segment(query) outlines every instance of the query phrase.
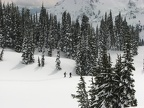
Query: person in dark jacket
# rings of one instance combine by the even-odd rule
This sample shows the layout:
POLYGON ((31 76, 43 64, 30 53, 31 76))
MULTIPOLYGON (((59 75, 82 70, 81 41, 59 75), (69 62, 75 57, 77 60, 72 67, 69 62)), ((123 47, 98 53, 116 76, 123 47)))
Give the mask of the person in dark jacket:
POLYGON ((64 79, 66 76, 66 72, 64 72, 64 79))
POLYGON ((72 73, 70 71, 69 75, 70 79, 72 77, 72 73))

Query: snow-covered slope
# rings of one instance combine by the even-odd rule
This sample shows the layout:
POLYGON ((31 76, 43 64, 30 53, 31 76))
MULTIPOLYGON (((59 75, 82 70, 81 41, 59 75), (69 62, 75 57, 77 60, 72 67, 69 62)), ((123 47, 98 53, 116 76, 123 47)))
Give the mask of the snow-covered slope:
MULTIPOLYGON (((77 84, 79 80, 79 76, 75 75, 75 61, 69 59, 61 58, 61 64, 62 70, 60 71, 56 71, 55 68, 55 57, 45 57, 45 63, 46 63, 44 67, 38 67, 37 58, 40 55, 36 53, 35 58, 36 59, 35 63, 28 65, 21 64, 21 53, 17 53, 12 51, 12 50, 5 49, 4 54, 4 61, 0 62, 0 108, 78 108, 78 104, 76 100, 71 97, 71 94, 75 94, 77 89, 77 84), (66 78, 62 77, 64 72, 67 72, 67 76, 66 78), (72 78, 69 78, 69 72, 72 72, 72 78)), ((138 107, 135 108, 143 108, 144 106, 144 88, 143 84, 144 80, 143 61, 144 55, 143 56, 144 47, 139 47, 139 55, 134 57, 134 65, 136 69, 134 73, 135 85, 136 93, 136 97, 138 100, 138 107)), ((117 56, 118 53, 122 53, 123 52, 110 51, 109 53, 111 54, 113 63, 115 64, 115 60, 117 56)), ((92 78, 88 76, 85 79, 87 83, 87 86, 89 86, 89 80, 92 78)))
MULTIPOLYGON (((61 14, 65 11, 69 12, 74 20, 77 18, 79 18, 84 14, 85 14, 89 17, 91 22, 96 23, 98 23, 104 15, 106 11, 107 12, 109 13, 110 10, 112 10, 113 16, 118 15, 119 12, 121 12, 124 18, 126 16, 130 23, 135 24, 135 23, 139 23, 139 20, 142 20, 142 17, 144 17, 144 1, 142 0, 61 0, 61 1, 57 3, 54 7, 48 9, 49 12, 58 15, 59 18, 61 18, 61 14)), ((144 21, 141 22, 144 24, 144 21)))
MULTIPOLYGON (((77 106, 77 102, 71 98, 71 93, 74 93, 76 89, 75 90, 78 80, 79 80, 78 76, 76 76, 74 72, 75 70, 75 61, 63 58, 59 59, 61 60, 61 65, 62 69, 61 71, 57 71, 55 67, 56 63, 55 61, 56 59, 55 54, 54 57, 45 57, 45 66, 43 67, 38 67, 37 59, 39 55, 41 58, 40 54, 37 53, 34 58, 35 58, 35 63, 29 65, 25 65, 21 63, 22 58, 21 57, 21 53, 12 52, 14 51, 7 49, 5 49, 3 59, 2 63, 0 60, 0 108, 76 108, 77 106), (63 73, 67 71, 67 76, 65 79, 63 73), (69 78, 69 73, 72 72, 72 77, 74 78, 69 78), (70 104, 72 103, 73 105, 70 104)), ((0 50, 1 52, 1 47, 0 50)))
MULTIPOLYGON (((59 76, 63 77, 63 74, 65 71, 68 72, 74 71, 75 67, 75 62, 76 61, 63 58, 60 58, 61 62, 61 64, 62 70, 58 71, 56 69, 56 58, 54 53, 53 55, 55 56, 51 57, 45 57, 45 65, 47 66, 42 67, 38 67, 38 55, 40 59, 41 58, 41 54, 37 53, 34 57, 35 59, 35 63, 28 65, 22 64, 22 60, 21 53, 16 53, 11 50, 7 49, 5 49, 4 54, 4 59, 1 63, 0 61, 0 68, 2 71, 0 73, 0 80, 33 80, 47 80, 47 77, 55 75, 56 78, 57 74, 59 78, 59 76), (70 62, 70 64, 67 63, 70 62)), ((75 75, 74 72, 73 75, 75 75)), ((0 50, 1 52, 1 48, 0 50)))

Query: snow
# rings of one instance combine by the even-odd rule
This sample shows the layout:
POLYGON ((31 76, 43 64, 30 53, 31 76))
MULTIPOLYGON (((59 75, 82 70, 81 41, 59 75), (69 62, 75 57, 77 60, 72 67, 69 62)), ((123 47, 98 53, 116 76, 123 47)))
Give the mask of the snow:
POLYGON ((89 17, 90 21, 93 25, 93 26, 97 26, 99 23, 101 19, 105 14, 105 12, 109 13, 111 9, 113 16, 114 19, 121 11, 122 16, 127 18, 128 22, 133 25, 138 24, 140 20, 141 22, 141 24, 144 25, 144 19, 143 21, 144 13, 144 1, 142 0, 130 0, 133 5, 131 6, 129 6, 129 0, 61 0, 61 1, 57 3, 54 7, 49 8, 48 11, 50 13, 56 14, 57 15, 59 20, 61 20, 62 14, 65 10, 66 11, 70 13, 73 20, 75 20, 77 18, 81 18, 83 14, 87 15, 89 17))
MULTIPOLYGON (((80 77, 75 74, 75 65, 76 65, 74 60, 67 59, 62 56, 60 59, 61 63, 62 70, 57 71, 55 66, 56 64, 56 51, 53 52, 55 56, 51 57, 45 56, 45 67, 39 67, 37 62, 38 56, 41 58, 41 54, 37 53, 35 55, 35 63, 29 65, 25 65, 21 63, 22 58, 21 57, 22 53, 17 53, 9 49, 5 49, 4 54, 4 60, 0 62, 0 108, 78 108, 78 104, 76 100, 71 97, 71 94, 75 94, 77 89, 77 85, 80 77), (67 72, 67 76, 68 77, 64 78, 64 72, 67 72), (69 78, 69 73, 72 72, 72 78, 69 78)), ((144 19, 143 21, 144 13, 144 0, 131 0, 135 3, 135 7, 129 8, 127 4, 129 0, 98 0, 98 2, 90 0, 61 0, 61 1, 47 11, 57 14, 59 19, 61 18, 61 14, 66 10, 71 13, 72 19, 76 19, 76 17, 81 17, 85 11, 89 16, 91 22, 99 22, 106 11, 109 13, 110 10, 112 10, 114 16, 117 15, 121 11, 124 18, 126 16, 130 24, 135 24, 139 23, 144 26, 144 19), (135 19, 132 19, 133 15, 137 15, 135 19), (132 16, 129 12, 133 11, 132 16), (97 14, 99 17, 95 18, 97 14), (101 11, 99 14, 99 10, 101 11), (93 12, 95 13, 93 16, 93 12)), ((138 101, 138 105, 136 108, 144 108, 144 86, 142 85, 144 81, 143 58, 144 60, 143 50, 144 52, 144 46, 138 48, 139 55, 134 57, 134 65, 136 70, 133 77, 135 80, 136 97, 138 101)), ((122 54, 122 52, 116 51, 108 51, 111 55, 112 61, 114 65, 116 61, 117 54, 122 54)), ((88 87, 90 82, 91 77, 85 77, 88 87)), ((144 39, 144 31, 140 33, 142 39, 144 39)))
MULTIPOLYGON (((56 71, 55 68, 55 61, 56 57, 49 57, 45 56, 45 61, 46 63, 44 67, 38 67, 37 59, 38 55, 40 57, 39 53, 35 55, 35 63, 29 65, 25 65, 21 63, 21 53, 17 53, 11 50, 7 49, 5 49, 4 54, 4 61, 0 62, 0 70, 1 68, 0 75, 0 108, 78 108, 78 105, 77 100, 72 98, 70 94, 75 94, 77 89, 77 84, 79 81, 80 76, 78 76, 74 73, 75 69, 75 61, 69 59, 61 58, 60 57, 62 70, 60 71, 56 71), (65 79, 63 73, 67 71, 67 76, 65 79), (69 72, 72 72, 72 78, 69 78, 69 72)), ((144 57, 143 53, 144 47, 139 47, 139 55, 134 57, 134 66, 136 67, 136 71, 134 73, 135 85, 136 93, 136 97, 138 100, 138 107, 135 108, 143 108, 144 104, 143 102, 144 98, 144 87, 142 84, 144 81, 143 60, 144 57)), ((111 53, 113 63, 114 63, 118 53, 119 54, 123 52, 112 51, 109 51, 109 53, 111 53)), ((85 77, 88 87, 90 82, 88 81, 92 78, 90 77, 85 77)))
POLYGON ((61 61, 61 66, 63 70, 59 71, 55 71, 55 62, 56 58, 54 57, 45 57, 45 63, 46 61, 45 67, 38 67, 37 59, 38 55, 34 55, 36 60, 34 64, 26 65, 22 64, 21 61, 21 55, 20 53, 16 53, 10 50, 5 49, 4 54, 4 61, 0 62, 0 69, 1 67, 0 76, 0 108, 59 108, 70 108, 77 107, 77 103, 76 101, 72 99, 71 94, 75 92, 77 83, 79 79, 74 73, 73 74, 73 78, 69 78, 69 72, 73 72, 74 72, 75 68, 75 61, 63 58, 61 61), (67 78, 63 78, 63 73, 67 71, 67 78), (73 104, 71 107, 71 103, 73 104))

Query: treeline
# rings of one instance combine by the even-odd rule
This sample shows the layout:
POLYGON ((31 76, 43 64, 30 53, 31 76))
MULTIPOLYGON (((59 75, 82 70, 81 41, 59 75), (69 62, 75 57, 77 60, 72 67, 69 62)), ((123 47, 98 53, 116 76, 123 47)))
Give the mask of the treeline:
POLYGON ((41 7, 40 13, 31 14, 30 10, 25 8, 19 9, 20 8, 12 3, 7 5, 0 3, 0 47, 5 48, 10 48, 18 52, 22 52, 22 60, 24 64, 34 63, 34 53, 36 50, 43 53, 47 56, 52 56, 52 50, 57 49, 60 51, 64 52, 66 57, 76 60, 77 64, 76 73, 86 75, 91 74, 90 71, 98 57, 101 51, 101 46, 106 46, 106 50, 118 50, 123 51, 126 40, 125 36, 128 32, 130 34, 130 38, 129 42, 131 43, 133 55, 137 55, 137 48, 139 44, 139 26, 134 27, 128 25, 126 19, 122 19, 121 13, 113 19, 111 10, 109 14, 106 13, 104 18, 101 21, 100 26, 92 27, 87 16, 83 15, 82 19, 77 19, 76 21, 72 21, 71 16, 66 10, 62 15, 62 20, 58 21, 56 15, 49 14, 44 6, 41 7), (127 32, 124 28, 128 27, 127 32))
MULTIPOLYGON (((134 44, 131 43, 133 43, 132 32, 129 26, 127 24, 125 19, 123 23, 122 35, 124 39, 123 41, 124 41, 122 45, 123 55, 118 55, 117 58, 116 63, 113 67, 111 60, 110 54, 107 53, 107 47, 110 47, 106 45, 107 41, 107 32, 105 32, 105 26, 102 25, 104 20, 102 20, 99 33, 100 38, 99 42, 99 46, 98 59, 95 59, 94 54, 93 50, 89 50, 92 48, 94 49, 94 47, 89 46, 92 44, 87 44, 89 41, 84 41, 84 39, 87 40, 88 37, 85 37, 88 35, 81 35, 83 36, 79 46, 79 52, 77 58, 77 62, 76 73, 77 71, 79 75, 80 73, 80 81, 79 81, 77 89, 76 94, 72 94, 72 97, 77 99, 80 108, 122 108, 133 107, 137 106, 137 100, 135 97, 135 93, 134 84, 135 80, 132 78, 133 74, 133 71, 135 71, 135 67, 133 65, 133 56, 137 54, 137 50, 134 50, 134 44), (87 89, 86 81, 84 79, 84 75, 89 75, 90 73, 92 77, 89 89, 87 89), (88 54, 92 54, 89 57, 88 54)), ((84 27, 86 27, 86 24, 89 24, 85 23, 84 27)), ((83 32, 86 33, 88 32, 83 32)))
MULTIPOLYGON (((25 64, 29 64, 34 62, 34 52, 37 51, 42 53, 41 61, 38 56, 38 66, 44 66, 45 62, 44 56, 52 56, 52 50, 57 49, 56 69, 61 70, 60 63, 60 52, 65 52, 65 57, 73 59, 76 61, 76 73, 81 76, 80 84, 79 82, 78 87, 77 95, 71 95, 75 98, 78 98, 80 103, 81 108, 124 108, 128 106, 137 106, 137 100, 135 99, 134 80, 132 77, 132 71, 136 69, 133 66, 133 56, 138 54, 137 49, 139 45, 139 26, 134 27, 127 24, 126 18, 122 18, 121 13, 113 19, 111 11, 102 18, 100 25, 94 28, 89 22, 89 18, 85 15, 82 16, 82 19, 77 19, 76 21, 72 21, 71 16, 66 10, 62 15, 62 20, 58 21, 56 15, 49 14, 46 10, 46 8, 42 5, 41 9, 39 14, 35 13, 36 14, 32 15, 29 9, 23 8, 20 12, 20 9, 12 3, 10 4, 2 4, 0 1, 0 47, 5 48, 10 48, 16 51, 22 53, 22 62, 25 64), (107 51, 108 50, 115 50, 124 51, 123 57, 119 55, 115 67, 112 67, 111 58, 107 51), (94 78, 92 81, 90 91, 87 92, 85 88, 85 82, 82 76, 91 74, 94 78)), ((3 58, 4 50, 2 50, 0 56, 0 61, 3 58)))
POLYGON ((72 97, 77 99, 79 103, 79 107, 82 108, 124 108, 137 106, 137 100, 135 97, 135 93, 134 84, 135 80, 132 78, 133 74, 133 71, 135 71, 135 67, 133 65, 133 56, 138 54, 137 51, 138 43, 139 39, 138 35, 139 33, 139 29, 131 26, 128 26, 126 19, 122 19, 120 14, 116 17, 115 26, 116 27, 113 26, 112 21, 109 23, 107 22, 111 15, 110 14, 108 18, 106 17, 101 21, 100 28, 96 30, 96 37, 99 39, 96 39, 89 34, 90 33, 95 33, 93 32, 88 32, 89 28, 88 18, 85 16, 83 16, 81 30, 83 30, 81 34, 81 39, 78 48, 76 63, 77 63, 76 71, 80 76, 80 81, 79 81, 77 89, 76 94, 72 94, 72 97), (107 51, 108 49, 123 50, 123 55, 119 55, 117 56, 117 60, 115 66, 112 66, 111 58, 107 51), (85 76, 86 75, 91 75, 92 79, 88 90, 86 86, 87 86, 83 76, 85 76), (98 50, 97 52, 97 47, 95 46, 98 46, 98 50))

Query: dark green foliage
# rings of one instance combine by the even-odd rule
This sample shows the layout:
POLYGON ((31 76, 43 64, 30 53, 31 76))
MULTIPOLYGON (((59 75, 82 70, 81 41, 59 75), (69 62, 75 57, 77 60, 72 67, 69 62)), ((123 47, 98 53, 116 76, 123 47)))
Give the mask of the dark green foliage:
POLYGON ((115 41, 116 46, 115 46, 117 50, 121 50, 122 52, 123 48, 123 41, 122 28, 122 20, 123 20, 121 16, 121 14, 120 12, 118 16, 116 16, 115 21, 115 31, 116 43, 115 41))
POLYGON ((101 55, 99 60, 98 63, 99 64, 97 70, 99 70, 99 73, 98 71, 95 77, 95 84, 94 84, 97 88, 96 87, 95 95, 96 95, 98 99, 94 101, 98 102, 95 105, 95 107, 102 107, 107 108, 105 107, 112 108, 112 106, 114 106, 112 102, 114 97, 113 94, 113 92, 115 87, 114 83, 115 85, 113 78, 115 75, 113 71, 113 67, 112 69, 111 64, 110 56, 108 56, 106 51, 102 52, 104 53, 100 53, 103 55, 101 55))
POLYGON ((3 48, 0 54, 0 61, 4 60, 3 59, 4 50, 3 48))
MULTIPOLYGON (((136 27, 128 26, 126 19, 122 19, 121 13, 117 16, 113 22, 112 12, 111 10, 109 14, 105 13, 105 17, 100 21, 100 27, 97 26, 96 31, 89 22, 89 18, 85 15, 83 15, 82 20, 78 19, 76 21, 72 21, 69 13, 65 11, 62 15, 62 21, 58 22, 57 15, 48 14, 45 7, 42 5, 39 17, 36 12, 36 14, 32 15, 29 9, 23 8, 20 13, 19 8, 12 3, 4 5, 0 0, 0 47, 4 48, 7 47, 12 49, 18 52, 22 52, 22 62, 25 64, 29 64, 34 62, 34 52, 36 48, 40 52, 42 52, 42 56, 41 61, 38 56, 38 66, 44 67, 45 63, 45 47, 47 51, 47 55, 51 57, 53 50, 58 49, 56 61, 56 69, 61 70, 60 63, 60 51, 64 52, 67 58, 71 58, 76 60, 76 74, 81 75, 80 80, 77 91, 78 95, 72 95, 73 97, 78 99, 79 105, 82 108, 102 108, 100 107, 109 108, 122 108, 126 106, 137 106, 137 100, 135 99, 134 80, 132 77, 133 75, 132 73, 135 69, 133 65, 133 56, 138 54, 137 49, 138 45, 144 45, 143 39, 139 43, 139 36, 140 28, 138 24, 136 27), (124 51, 124 56, 119 56, 116 64, 114 69, 111 64, 110 55, 107 54, 107 50, 112 50, 110 49, 124 51), (86 84, 82 76, 85 75, 93 75, 93 77, 90 88, 89 93, 86 90, 86 84), (88 97, 89 94, 90 100, 88 97)), ((3 58, 3 49, 0 55, 0 60, 4 59, 3 58)))
POLYGON ((0 0, 0 47, 4 48, 5 41, 4 34, 4 20, 3 16, 4 16, 2 3, 0 0))
POLYGON ((139 41, 139 29, 137 25, 135 29, 132 25, 132 27, 130 27, 131 38, 132 42, 132 52, 134 56, 137 55, 138 55, 138 51, 139 41))
POLYGON ((43 49, 42 54, 41 62, 41 66, 44 67, 45 63, 45 57, 44 59, 45 53, 45 49, 43 49))
POLYGON ((46 10, 46 9, 43 5, 42 3, 42 5, 39 18, 39 33, 38 40, 39 38, 38 43, 38 51, 41 52, 42 52, 42 48, 44 47, 46 43, 45 44, 46 39, 45 41, 47 34, 47 30, 48 28, 47 23, 48 17, 47 19, 48 16, 46 10))
POLYGON ((60 63, 61 63, 60 58, 60 51, 58 49, 57 53, 56 64, 56 68, 57 70, 61 70, 60 63))
POLYGON ((91 108, 89 106, 88 93, 86 90, 86 84, 83 77, 81 75, 80 78, 80 82, 78 84, 78 88, 77 86, 78 90, 75 92, 77 92, 76 96, 75 94, 72 94, 72 97, 78 99, 79 105, 80 108, 91 108))
POLYGON ((40 68, 41 65, 39 57, 38 58, 38 65, 40 68))
POLYGON ((15 11, 14 16, 15 16, 13 20, 14 20, 13 23, 14 21, 13 28, 13 34, 15 41, 14 39, 15 44, 14 42, 14 48, 16 52, 21 52, 22 48, 23 36, 21 30, 22 29, 21 24, 21 16, 19 10, 19 8, 15 8, 15 11))
POLYGON ((29 64, 34 62, 34 49, 35 51, 34 47, 33 38, 33 34, 32 29, 30 25, 31 24, 30 15, 30 11, 27 9, 25 9, 24 12, 24 19, 25 17, 24 26, 24 30, 25 30, 24 34, 24 38, 22 48, 22 58, 23 56, 22 62, 25 64, 29 64))
POLYGON ((124 106, 124 100, 122 98, 123 93, 122 92, 121 88, 123 85, 122 84, 123 80, 122 82, 122 77, 124 66, 123 64, 121 55, 118 55, 117 58, 116 64, 114 68, 115 75, 114 79, 116 82, 115 83, 115 87, 114 85, 115 89, 113 93, 114 97, 114 101, 113 101, 115 108, 123 108, 124 106))
POLYGON ((81 39, 78 46, 77 53, 76 64, 77 62, 76 72, 77 74, 82 75, 87 75, 91 74, 91 68, 93 64, 92 65, 93 60, 92 62, 93 59, 92 52, 91 48, 92 50, 92 46, 90 46, 90 37, 91 33, 90 30, 90 26, 88 17, 84 15, 82 20, 81 29, 81 39))
POLYGON ((43 54, 41 61, 41 66, 44 67, 45 63, 44 55, 43 54))
POLYGON ((75 59, 76 59, 76 55, 77 53, 78 47, 77 47, 80 41, 81 33, 80 35, 81 31, 81 29, 78 18, 76 21, 77 22, 73 22, 71 31, 72 33, 72 58, 75 59))
POLYGON ((25 64, 29 64, 34 62, 34 46, 31 40, 27 38, 25 38, 23 43, 22 52, 22 58, 23 56, 22 62, 25 64))
POLYGON ((123 57, 124 61, 123 62, 124 68, 122 76, 123 82, 122 81, 123 85, 122 87, 123 93, 123 99, 125 103, 123 103, 127 106, 136 106, 135 92, 134 87, 134 79, 132 78, 133 74, 132 73, 135 69, 133 65, 133 57, 132 50, 132 46, 130 40, 131 42, 131 36, 129 31, 129 27, 128 27, 126 22, 125 21, 125 26, 124 30, 125 32, 125 36, 124 51, 123 57))
MULTIPOLYGON (((76 73, 84 75, 92 75, 94 67, 97 65, 97 59, 101 54, 101 49, 102 47, 108 50, 110 49, 115 50, 124 50, 125 42, 125 20, 121 17, 121 13, 117 16, 113 22, 112 12, 111 10, 109 14, 105 13, 105 17, 101 20, 100 27, 97 26, 96 31, 89 22, 89 18, 85 15, 83 15, 82 20, 78 19, 72 21, 71 16, 66 10, 62 15, 62 20, 59 22, 56 15, 49 14, 43 4, 42 5, 39 16, 37 13, 32 15, 29 9, 22 8, 20 12, 18 7, 14 3, 8 4, 3 4, 0 1, 0 47, 4 48, 5 47, 11 48, 17 52, 23 52, 23 59, 31 58, 30 62, 34 62, 33 56, 35 48, 41 53, 43 48, 46 48, 48 56, 52 57, 52 51, 59 48, 63 52, 64 52, 66 57, 76 60, 77 65, 76 68, 76 73)), ((139 32, 140 26, 135 27, 130 27, 129 31, 131 35, 130 42, 133 48, 133 55, 137 55, 137 50, 139 38, 139 32)), ((141 45, 144 43, 142 39, 139 45, 141 45)))
POLYGON ((61 50, 66 53, 66 57, 70 58, 72 54, 72 40, 71 25, 71 18, 70 14, 65 11, 62 16, 62 26, 61 33, 62 35, 60 45, 61 50))
POLYGON ((110 44, 110 49, 113 49, 114 51, 115 47, 115 41, 116 41, 114 33, 114 26, 112 16, 112 12, 110 11, 107 21, 108 23, 108 30, 109 34, 108 32, 109 36, 110 44))
POLYGON ((91 80, 90 90, 88 91, 89 93, 89 98, 90 96, 89 100, 90 108, 95 108, 95 107, 97 103, 97 97, 96 90, 97 86, 96 88, 95 83, 93 76, 91 80))

